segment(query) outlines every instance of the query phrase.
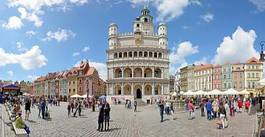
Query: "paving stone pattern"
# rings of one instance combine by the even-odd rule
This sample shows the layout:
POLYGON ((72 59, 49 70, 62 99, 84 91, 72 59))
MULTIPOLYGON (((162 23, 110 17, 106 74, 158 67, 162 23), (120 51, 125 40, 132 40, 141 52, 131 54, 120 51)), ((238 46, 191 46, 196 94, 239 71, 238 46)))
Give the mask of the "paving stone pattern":
MULTIPOLYGON (((82 114, 83 116, 77 118, 73 117, 68 118, 66 103, 61 103, 61 106, 55 106, 49 107, 52 119, 49 121, 38 118, 38 111, 37 107, 33 108, 30 117, 30 121, 25 122, 29 125, 31 132, 30 136, 35 137, 252 137, 256 119, 255 115, 250 116, 245 113, 238 114, 234 117, 228 117, 229 121, 229 127, 221 130, 217 129, 216 120, 209 121, 204 117, 199 117, 199 111, 196 111, 196 118, 193 120, 188 120, 188 113, 177 112, 174 116, 165 116, 165 122, 160 123, 159 109, 155 106, 147 106, 139 107, 136 113, 131 109, 125 109, 123 105, 111 105, 111 119, 110 126, 111 130, 107 132, 99 132, 96 130, 97 126, 97 122, 98 112, 91 112, 91 110, 83 110, 82 114)), ((12 137, 9 127, 8 136, 12 137)))

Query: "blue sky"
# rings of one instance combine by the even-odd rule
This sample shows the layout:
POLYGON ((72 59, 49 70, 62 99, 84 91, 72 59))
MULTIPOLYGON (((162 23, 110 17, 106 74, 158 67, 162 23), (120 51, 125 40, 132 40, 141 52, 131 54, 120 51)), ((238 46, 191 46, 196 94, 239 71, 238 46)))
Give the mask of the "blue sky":
MULTIPOLYGON (((91 62, 90 64, 98 69, 102 77, 106 78, 106 57, 108 25, 113 22, 119 25, 119 32, 132 32, 132 21, 138 16, 146 0, 55 0, 33 0, 1 0, 0 5, 0 79, 25 80, 31 80, 38 76, 44 75, 49 72, 59 71, 71 68, 79 61, 83 59, 87 59, 91 62)), ((226 63, 243 62, 253 56, 258 57, 259 45, 260 41, 265 40, 265 0, 224 0, 220 1, 210 0, 149 0, 149 8, 154 19, 155 27, 160 22, 166 22, 168 26, 168 34, 171 64, 169 69, 172 73, 181 66, 194 63, 197 64, 206 63, 221 64, 226 63)))

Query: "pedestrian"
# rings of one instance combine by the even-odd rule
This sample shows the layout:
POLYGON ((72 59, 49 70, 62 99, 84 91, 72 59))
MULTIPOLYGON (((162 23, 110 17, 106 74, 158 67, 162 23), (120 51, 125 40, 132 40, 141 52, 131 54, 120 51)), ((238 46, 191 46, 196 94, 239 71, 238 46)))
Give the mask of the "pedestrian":
POLYGON ((78 107, 77 107, 79 115, 80 116, 81 116, 82 106, 81 101, 79 101, 78 107))
POLYGON ((204 102, 202 99, 200 104, 201 112, 201 117, 204 117, 205 116, 204 107, 205 107, 204 102))
POLYGON ((69 102, 67 107, 68 113, 68 117, 70 117, 71 111, 71 103, 69 102))
POLYGON ((38 118, 42 117, 41 116, 41 109, 42 111, 41 106, 41 100, 39 100, 38 105, 37 103, 39 112, 38 114, 38 118))
POLYGON ((46 103, 45 99, 43 100, 42 100, 41 104, 42 118, 43 119, 45 119, 45 115, 46 103))
POLYGON ((228 106, 229 105, 230 112, 230 116, 234 116, 234 100, 232 99, 230 99, 229 102, 228 106))
POLYGON ((217 118, 218 104, 217 100, 215 100, 212 102, 213 112, 213 118, 217 118))
POLYGON ((29 118, 30 110, 31 104, 30 99, 27 99, 25 105, 25 120, 28 120, 29 118))
POLYGON ((73 114, 74 106, 74 101, 72 99, 71 104, 71 110, 73 114))
POLYGON ((137 101, 135 99, 134 104, 134 112, 137 112, 137 101))
POLYGON ((104 108, 102 103, 100 100, 99 110, 98 123, 98 129, 97 130, 101 132, 102 130, 103 132, 103 128, 104 116, 104 108))
POLYGON ((168 116, 170 113, 170 102, 167 101, 165 105, 165 111, 168 116))
POLYGON ((242 111, 243 103, 239 97, 237 104, 238 104, 238 112, 241 113, 242 111))
POLYGON ((164 110, 164 102, 163 101, 159 101, 158 106, 159 104, 160 111, 160 115, 161 119, 160 122, 163 122, 163 118, 164 110))
POLYGON ((108 131, 109 129, 110 114, 110 110, 111 110, 109 103, 106 101, 105 100, 104 109, 104 113, 105 127, 105 131, 108 131))
POLYGON ((249 112, 250 102, 248 98, 245 103, 245 109, 247 113, 249 112))
POLYGON ((195 118, 194 113, 194 107, 191 100, 190 100, 188 104, 189 116, 189 120, 191 120, 195 118))
POLYGON ((219 110, 220 116, 220 123, 218 128, 220 129, 223 128, 227 127, 227 118, 225 106, 224 107, 223 102, 220 102, 219 110))
POLYGON ((210 99, 208 99, 208 102, 206 104, 207 118, 209 120, 213 119, 212 118, 212 105, 210 99))

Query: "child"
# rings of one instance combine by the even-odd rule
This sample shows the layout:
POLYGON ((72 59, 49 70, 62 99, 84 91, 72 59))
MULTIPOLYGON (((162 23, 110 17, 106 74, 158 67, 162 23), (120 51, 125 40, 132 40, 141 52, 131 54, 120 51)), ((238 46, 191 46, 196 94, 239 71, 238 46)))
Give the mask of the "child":
POLYGON ((24 122, 21 116, 23 114, 19 113, 18 114, 17 118, 16 116, 15 124, 16 128, 25 129, 28 135, 30 134, 30 132, 29 128, 24 122))

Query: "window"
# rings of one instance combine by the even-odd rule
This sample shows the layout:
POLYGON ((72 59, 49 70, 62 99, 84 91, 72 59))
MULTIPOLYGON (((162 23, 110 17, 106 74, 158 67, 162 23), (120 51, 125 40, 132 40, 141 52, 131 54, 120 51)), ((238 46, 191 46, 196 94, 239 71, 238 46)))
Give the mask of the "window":
POLYGON ((144 57, 147 57, 148 55, 148 53, 146 52, 144 52, 144 57))
POLYGON ((231 88, 231 83, 228 83, 228 88, 231 88))
POLYGON ((127 52, 124 52, 124 57, 127 57, 127 52))
POLYGON ((75 93, 75 89, 73 89, 74 94, 75 93))
POLYGON ((250 78, 250 73, 248 73, 248 78, 250 78))
POLYGON ((157 57, 162 58, 162 53, 159 53, 159 56, 157 57))
POLYGON ((157 53, 155 51, 154 56, 156 59, 157 57, 157 53))
POLYGON ((140 27, 140 24, 135 25, 138 27, 140 27))
POLYGON ((142 57, 142 52, 140 51, 139 53, 139 57, 142 57))
POLYGON ((114 53, 114 58, 117 58, 117 53, 114 53))
POLYGON ((241 79, 243 75, 241 71, 240 73, 240 77, 241 79))
POLYGON ((259 78, 259 74, 257 72, 256 74, 256 78, 259 78))
POLYGON ((224 75, 224 79, 226 79, 226 75, 224 75))
POLYGON ((69 82, 68 85, 71 85, 71 82, 69 82))
POLYGON ((71 89, 69 89, 69 93, 71 93, 71 89))
POLYGON ((137 57, 137 52, 134 52, 134 57, 137 57))
POLYGON ((252 65, 252 69, 254 69, 254 65, 252 65))
POLYGON ((252 87, 254 90, 255 86, 255 82, 252 82, 252 87))
POLYGON ((122 53, 120 52, 119 54, 119 58, 122 58, 122 53))
POLYGON ((80 83, 83 81, 79 80, 79 84, 80 83))
POLYGON ((225 82, 224 85, 225 90, 227 86, 225 82))
POLYGON ((144 22, 148 22, 148 19, 146 18, 144 18, 144 22))
POLYGON ((250 82, 248 82, 248 87, 250 90, 251 87, 250 82))
POLYGON ((129 57, 132 57, 132 52, 129 52, 129 57))
POLYGON ((252 73, 252 78, 256 77, 255 76, 254 77, 255 73, 252 73))
POLYGON ((242 89, 242 82, 240 82, 240 89, 242 89))
POLYGON ((75 81, 73 81, 73 84, 75 84, 75 81))

